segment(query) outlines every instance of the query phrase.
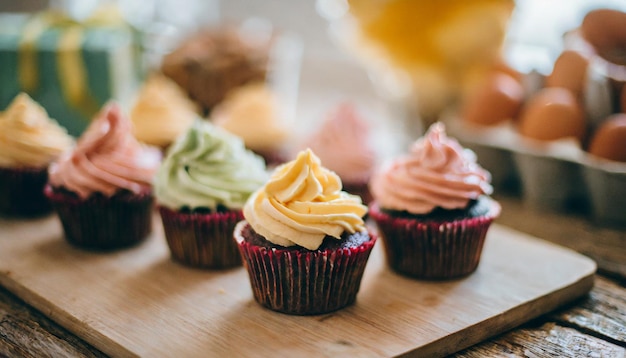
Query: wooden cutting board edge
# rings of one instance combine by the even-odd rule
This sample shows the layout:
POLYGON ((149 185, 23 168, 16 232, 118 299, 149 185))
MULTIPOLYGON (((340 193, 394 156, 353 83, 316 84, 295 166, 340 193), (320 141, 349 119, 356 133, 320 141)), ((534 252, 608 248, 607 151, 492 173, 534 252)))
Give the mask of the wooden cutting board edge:
POLYGON ((120 344, 114 341, 109 337, 95 328, 85 324, 80 320, 69 313, 62 310, 42 296, 22 285, 16 280, 12 278, 12 274, 9 270, 5 272, 0 272, 0 284, 9 291, 31 306, 38 310, 44 315, 61 326, 67 329, 102 352, 113 357, 139 357, 139 356, 120 344), (68 328, 83 326, 81 331, 77 332, 68 328))
POLYGON ((595 264, 592 260, 593 268, 588 274, 572 284, 511 309, 498 315, 466 328, 462 331, 457 332, 426 345, 404 353, 397 357, 442 357, 458 352, 473 345, 506 332, 549 312, 575 301, 590 292, 594 285, 595 269, 595 264), (509 316, 509 322, 499 322, 504 314, 509 316), (476 332, 471 338, 466 335, 468 331, 476 332))

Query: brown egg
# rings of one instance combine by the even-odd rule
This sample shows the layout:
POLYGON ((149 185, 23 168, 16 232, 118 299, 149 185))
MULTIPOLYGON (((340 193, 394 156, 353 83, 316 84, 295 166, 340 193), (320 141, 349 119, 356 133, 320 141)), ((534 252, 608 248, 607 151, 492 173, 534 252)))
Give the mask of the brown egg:
POLYGON ((589 12, 584 18, 581 26, 582 34, 587 40, 596 50, 599 55, 611 62, 622 65, 626 65, 626 13, 617 10, 605 9, 598 9, 589 12))
POLYGON ((461 112, 464 119, 469 122, 485 125, 493 125, 507 119, 512 119, 516 117, 522 104, 524 93, 521 84, 508 74, 501 72, 496 72, 486 78, 484 82, 473 92, 469 94, 465 101, 461 112))
POLYGON ((491 70, 494 72, 501 72, 507 74, 516 80, 516 81, 521 82, 523 79, 523 74, 512 67, 503 59, 498 59, 494 64, 491 70))
POLYGON ((526 104, 523 109, 519 121, 519 132, 524 136, 535 139, 542 140, 554 140, 569 137, 574 137, 582 141, 585 135, 586 127, 583 111, 581 106, 571 91, 565 88, 554 87, 550 88, 545 88, 536 93, 526 104))
POLYGON ((599 157, 615 161, 626 162, 626 114, 622 113, 618 113, 608 117, 596 131, 590 142, 588 152, 599 157))
POLYGON ((545 87, 561 87, 569 89, 578 96, 582 94, 588 67, 590 61, 587 55, 577 51, 567 50, 562 52, 555 62, 552 73, 546 78, 545 87))
POLYGON ((565 49, 577 51, 582 53, 590 57, 596 55, 596 51, 594 47, 583 37, 581 29, 579 27, 565 32, 563 36, 563 46, 565 49))

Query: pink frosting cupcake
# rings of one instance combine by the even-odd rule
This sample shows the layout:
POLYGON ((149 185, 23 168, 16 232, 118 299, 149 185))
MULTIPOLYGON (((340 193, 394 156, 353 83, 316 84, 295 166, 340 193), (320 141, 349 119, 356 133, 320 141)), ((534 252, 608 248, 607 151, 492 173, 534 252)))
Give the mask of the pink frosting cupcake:
POLYGON ((131 134, 131 123, 116 104, 110 104, 103 109, 79 139, 74 150, 63 156, 50 166, 48 183, 45 192, 59 216, 64 228, 66 239, 72 244, 80 247, 99 249, 114 249, 133 245, 143 240, 151 231, 151 216, 153 201, 151 181, 160 163, 161 156, 158 149, 141 145, 131 134))
POLYGON ((501 206, 488 196, 492 191, 489 173, 478 165, 474 153, 461 147, 457 141, 447 137, 443 123, 434 123, 424 137, 413 144, 409 153, 395 160, 375 175, 370 183, 374 200, 370 205, 370 214, 378 226, 385 248, 388 263, 396 272, 416 278, 429 279, 449 279, 467 275, 475 271, 478 265, 487 231, 492 221, 500 214, 501 206))
POLYGON ((331 113, 319 129, 307 140, 306 145, 315 152, 327 168, 335 172, 341 179, 346 192, 361 196, 364 203, 368 204, 371 200, 371 195, 369 189, 369 181, 377 160, 377 156, 370 141, 370 127, 359 115, 354 106, 349 103, 343 103, 331 113))

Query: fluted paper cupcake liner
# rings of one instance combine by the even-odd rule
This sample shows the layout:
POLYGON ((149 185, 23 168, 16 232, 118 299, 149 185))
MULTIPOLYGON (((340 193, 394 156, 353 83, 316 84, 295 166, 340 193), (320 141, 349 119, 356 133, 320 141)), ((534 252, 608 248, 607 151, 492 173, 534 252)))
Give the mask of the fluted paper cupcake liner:
POLYGON ((163 223, 166 240, 173 258, 177 261, 186 265, 195 267, 217 269, 243 265, 237 244, 233 241, 233 232, 236 224, 244 218, 241 210, 235 210, 224 212, 205 213, 195 212, 178 212, 162 206, 159 209, 163 223))
POLYGON ((421 221, 417 219, 395 217, 381 210, 376 203, 370 206, 370 215, 377 225, 383 244, 387 261, 390 267, 398 273, 415 278, 433 280, 452 279, 469 275, 476 270, 480 260, 485 239, 488 229, 499 210, 493 210, 486 216, 456 220, 447 222, 439 221, 421 221))
POLYGON ((262 305, 274 311, 297 315, 311 315, 328 313, 345 307, 355 302, 367 261, 377 238, 370 234, 371 239, 358 247, 342 248, 335 250, 306 251, 270 248, 254 245, 246 241, 243 236, 243 230, 249 224, 242 220, 235 229, 234 236, 239 248, 250 278, 251 286, 255 300, 262 305))
POLYGON ((44 194, 44 188, 48 180, 47 167, 41 168, 0 168, 0 215, 18 217, 33 217, 42 215, 50 212, 52 208, 49 201, 44 194))
POLYGON ((61 221, 67 241, 72 245, 83 248, 99 250, 112 250, 132 246, 144 240, 152 230, 152 216, 153 198, 151 193, 135 194, 128 192, 119 193, 109 197, 97 194, 83 200, 74 194, 62 190, 58 190, 47 185, 45 191, 61 221))

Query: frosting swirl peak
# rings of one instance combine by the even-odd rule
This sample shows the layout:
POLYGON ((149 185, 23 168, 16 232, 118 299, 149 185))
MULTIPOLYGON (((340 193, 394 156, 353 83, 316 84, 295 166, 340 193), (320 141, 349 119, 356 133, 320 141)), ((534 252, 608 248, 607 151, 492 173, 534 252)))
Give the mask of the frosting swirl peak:
POLYGON ((149 144, 164 147, 172 143, 177 137, 188 129, 198 115, 195 106, 178 87, 176 83, 161 75, 153 75, 146 82, 142 88, 136 101, 131 111, 131 119, 133 123, 133 133, 139 141, 149 144))
POLYGON ((214 120, 215 124, 242 138, 248 148, 255 151, 262 151, 282 147, 288 138, 288 131, 275 94, 264 83, 252 83, 233 90, 222 103, 215 109, 214 120))
POLYGON ((161 155, 158 149, 141 145, 131 134, 131 121, 121 113, 119 106, 113 103, 108 105, 98 115, 79 139, 73 151, 63 156, 56 162, 51 165, 49 172, 50 183, 55 187, 63 187, 68 190, 76 193, 82 198, 86 198, 97 191, 109 197, 121 190, 127 190, 137 193, 151 190, 152 178, 160 163, 161 155))
POLYGON ((35 102, 26 94, 22 93, 17 96, 4 113, 0 114, 0 166, 7 167, 21 166, 30 167, 46 167, 64 152, 70 149, 74 143, 73 138, 55 121, 49 118, 44 108, 35 102))
POLYGON ((471 199, 476 199, 482 195, 488 195, 492 193, 491 178, 489 173, 477 164, 475 155, 472 151, 465 149, 455 140, 447 137, 443 123, 434 123, 426 134, 412 145, 409 154, 399 158, 372 178, 371 186, 372 194, 382 208, 405 211, 415 214, 427 214, 437 207, 448 209, 461 209, 466 207, 471 199))
POLYGON ((339 239, 344 231, 352 233, 366 230, 363 217, 367 212, 367 207, 362 204, 360 198, 342 191, 341 179, 333 172, 321 166, 320 159, 308 149, 299 153, 296 159, 277 167, 267 184, 252 195, 244 207, 244 216, 254 230, 276 245, 287 246, 297 245, 313 251, 319 247, 327 235, 339 239))

